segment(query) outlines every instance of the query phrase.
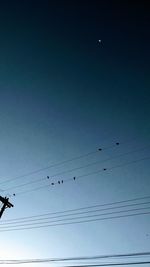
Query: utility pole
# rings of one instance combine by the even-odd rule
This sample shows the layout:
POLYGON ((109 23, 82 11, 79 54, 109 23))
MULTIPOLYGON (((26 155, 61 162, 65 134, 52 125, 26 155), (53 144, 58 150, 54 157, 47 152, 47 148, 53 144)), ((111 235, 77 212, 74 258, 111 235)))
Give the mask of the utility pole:
POLYGON ((5 196, 5 198, 1 196, 0 195, 0 200, 3 204, 3 205, 0 211, 0 217, 1 219, 2 215, 6 208, 10 208, 14 206, 9 202, 9 198, 6 198, 5 196))

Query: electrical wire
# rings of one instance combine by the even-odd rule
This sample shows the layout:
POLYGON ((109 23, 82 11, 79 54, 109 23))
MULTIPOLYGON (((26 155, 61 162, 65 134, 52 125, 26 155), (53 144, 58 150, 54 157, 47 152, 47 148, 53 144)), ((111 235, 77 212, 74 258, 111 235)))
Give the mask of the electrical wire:
POLYGON ((73 157, 72 158, 67 160, 61 161, 57 163, 52 164, 42 168, 38 169, 35 170, 18 176, 13 177, 9 179, 7 179, 4 181, 0 182, 0 185, 2 185, 8 182, 9 182, 25 177, 47 170, 51 168, 59 166, 64 164, 69 163, 73 161, 78 160, 82 158, 83 158, 99 153, 101 151, 110 149, 116 146, 117 145, 119 145, 119 142, 115 143, 115 145, 108 146, 103 148, 98 148, 97 150, 87 153, 83 154, 79 156, 73 157))
POLYGON ((118 263, 103 263, 88 265, 77 265, 63 266, 64 267, 100 267, 104 266, 102 267, 109 266, 122 266, 133 265, 150 264, 150 261, 139 261, 135 262, 131 262, 121 263, 122 262, 118 263))
POLYGON ((81 159, 85 157, 86 157, 99 153, 100 151, 104 151, 115 147, 121 144, 125 144, 130 143, 136 140, 132 138, 132 139, 120 142, 114 142, 114 144, 112 145, 101 148, 96 149, 98 150, 93 151, 77 156, 73 157, 70 159, 58 162, 59 163, 55 163, 39 169, 33 170, 35 171, 28 172, 24 174, 10 178, 11 179, 7 179, 4 181, 0 182, 0 185, 2 185, 8 182, 9 182, 20 179, 21 178, 33 175, 51 168, 59 166, 64 164, 69 163, 73 161, 81 159))
MULTIPOLYGON (((72 178, 65 179, 64 178, 63 183, 75 180, 84 178, 91 175, 95 175, 100 173, 103 172, 111 171, 111 170, 123 167, 129 165, 135 164, 142 161, 149 160, 150 158, 150 156, 148 156, 140 159, 129 161, 125 163, 110 167, 111 168, 103 168, 99 170, 94 171, 92 172, 77 176, 72 178)), ((58 181, 56 182, 52 182, 51 184, 47 184, 43 186, 32 188, 34 189, 25 190, 18 193, 15 193, 16 196, 36 191, 47 188, 49 186, 51 186, 58 185, 58 181)))
MULTIPOLYGON (((70 169, 71 170, 68 170, 56 173, 52 175, 47 176, 49 177, 50 176, 53 180, 53 178, 58 176, 61 175, 73 172, 74 171, 89 167, 96 165, 100 163, 102 163, 118 158, 135 153, 141 151, 148 149, 150 146, 149 144, 149 146, 145 146, 141 148, 134 150, 130 151, 117 155, 110 157, 106 159, 93 162, 85 165, 70 169)), ((26 186, 43 181, 43 178, 39 178, 33 181, 31 181, 10 187, 3 190, 4 192, 7 191, 18 188, 26 186)))
MULTIPOLYGON (((95 218, 87 219, 83 217, 82 220, 77 221, 69 222, 56 223, 55 221, 48 223, 50 224, 37 225, 35 226, 35 223, 33 224, 34 226, 30 226, 26 227, 20 225, 16 226, 10 226, 10 228, 5 227, 1 227, 2 231, 1 229, 0 232, 13 231, 22 230, 26 230, 40 228, 50 227, 59 226, 69 225, 85 223, 100 221, 110 220, 114 219, 118 219, 123 218, 136 216, 143 215, 148 215, 150 214, 150 210, 149 212, 142 212, 130 214, 123 215, 119 215, 107 217, 101 218, 95 218), (11 228, 13 227, 19 227, 17 228, 11 228)), ((89 216, 84 216, 87 217, 91 217, 89 216)))
MULTIPOLYGON (((127 210, 123 211, 125 210, 120 211, 110 212, 99 214, 83 216, 68 218, 57 219, 57 217, 48 218, 48 221, 37 222, 37 219, 35 223, 35 220, 34 223, 30 223, 26 222, 24 223, 20 222, 10 223, 14 225, 9 226, 11 225, 7 225, 1 226, 0 224, 0 229, 8 228, 13 227, 13 228, 16 227, 28 226, 37 225, 41 225, 41 224, 43 225, 48 223, 65 222, 63 221, 79 220, 89 218, 96 218, 100 216, 116 215, 118 214, 136 211, 149 210, 150 213, 150 207, 143 207, 145 208, 140 208, 127 210), (50 220, 53 219, 56 218, 56 220, 50 220), (19 223, 20 223, 19 225, 15 225, 19 223)), ((42 220, 46 220, 45 218, 42 220)))
MULTIPOLYGON (((52 215, 53 214, 49 213, 48 217, 45 217, 45 215, 42 219, 41 217, 42 215, 38 216, 41 218, 38 218, 37 217, 33 219, 32 217, 33 216, 22 219, 13 219, 11 222, 7 221, 0 223, 0 227, 4 225, 18 224, 19 223, 26 222, 24 223, 31 222, 35 222, 39 221, 52 219, 55 218, 64 218, 64 217, 80 215, 92 213, 101 212, 111 210, 118 209, 127 208, 135 206, 140 206, 144 204, 145 205, 150 204, 150 201, 148 202, 137 203, 125 205, 114 207, 102 208, 104 209, 91 210, 79 212, 65 214, 52 216, 52 215)), ((150 209, 150 207, 141 207, 137 209, 132 209, 120 211, 118 211, 112 212, 114 213, 127 212, 140 210, 145 209, 150 209)), ((108 215, 113 214, 111 213, 99 214, 102 215, 108 215)), ((75 220, 76 218, 75 216, 75 218, 73 217, 75 220)), ((93 216, 95 216, 94 214, 93 216)))
MULTIPOLYGON (((118 260, 135 259, 141 257, 141 258, 150 256, 150 252, 143 252, 139 253, 138 251, 138 253, 120 254, 114 254, 90 256, 78 257, 59 258, 50 258, 34 259, 30 259, 10 260, 0 260, 0 264, 20 264, 27 263, 25 264, 32 263, 53 263, 57 262, 55 263, 61 262, 59 263, 66 262, 70 262, 74 261, 76 262, 88 260, 88 261, 93 260, 113 260, 120 259, 118 260)), ((96 261, 95 264, 87 264, 85 265, 84 263, 79 265, 79 264, 75 266, 90 266, 101 264, 103 263, 101 262, 97 264, 96 264, 96 261)), ((109 262, 109 264, 110 264, 114 262, 109 262)), ((107 264, 106 261, 105 264, 107 264)), ((123 263, 128 263, 126 262, 125 262, 123 263)), ((69 266, 74 266, 72 265, 71 265, 69 266)), ((146 262, 145 260, 144 262, 146 262)), ((117 263, 119 263, 118 261, 117 263)))
MULTIPOLYGON (((68 209, 63 211, 50 212, 42 214, 29 216, 19 218, 15 219, 3 220, 3 222, 7 222, 17 220, 24 220, 34 218, 46 216, 53 215, 59 214, 57 215, 64 214, 70 212, 74 212, 84 210, 96 208, 101 207, 105 207, 109 206, 116 205, 124 203, 128 203, 138 201, 149 199, 150 199, 150 196, 146 196, 144 197, 132 198, 125 200, 118 201, 106 203, 100 204, 89 206, 72 209, 68 209)), ((133 203, 135 204, 139 204, 139 205, 142 203, 133 203)), ((125 205, 123 206, 127 206, 129 205, 125 205)), ((117 208, 121 207, 119 206, 120 207, 115 207, 117 208)), ((131 205, 133 205, 132 203, 131 205)))

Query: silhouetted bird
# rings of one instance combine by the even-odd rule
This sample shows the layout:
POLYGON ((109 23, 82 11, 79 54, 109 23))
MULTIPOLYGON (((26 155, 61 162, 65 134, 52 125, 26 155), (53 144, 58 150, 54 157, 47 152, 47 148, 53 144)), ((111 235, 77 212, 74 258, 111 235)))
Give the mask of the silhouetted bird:
POLYGON ((17 195, 15 194, 14 192, 13 196, 17 195))
POLYGON ((51 185, 54 185, 54 183, 51 183, 51 185))
POLYGON ((119 145, 119 142, 117 142, 116 145, 119 145))
POLYGON ((108 169, 104 168, 103 170, 106 171, 108 169))
POLYGON ((101 151, 103 149, 99 148, 98 150, 101 151))
POLYGON ((60 184, 60 181, 58 181, 58 184, 60 184))
POLYGON ((47 179, 49 179, 49 176, 47 176, 47 179))
POLYGON ((73 177, 74 181, 76 178, 77 177, 73 177))
POLYGON ((61 182, 63 183, 63 179, 61 182))

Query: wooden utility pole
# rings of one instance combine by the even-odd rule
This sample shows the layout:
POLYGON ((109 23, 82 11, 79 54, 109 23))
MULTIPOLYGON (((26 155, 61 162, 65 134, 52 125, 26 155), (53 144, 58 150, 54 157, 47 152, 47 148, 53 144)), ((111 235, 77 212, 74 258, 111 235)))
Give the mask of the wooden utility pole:
POLYGON ((0 217, 1 219, 2 215, 6 208, 10 208, 14 206, 9 202, 9 198, 6 198, 5 196, 5 198, 1 196, 0 195, 0 200, 3 204, 3 205, 0 211, 0 217))

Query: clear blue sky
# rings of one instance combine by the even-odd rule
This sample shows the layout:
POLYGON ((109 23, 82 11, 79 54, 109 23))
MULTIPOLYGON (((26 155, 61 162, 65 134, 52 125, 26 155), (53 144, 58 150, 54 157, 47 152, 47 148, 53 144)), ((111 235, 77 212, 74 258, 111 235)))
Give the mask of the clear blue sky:
MULTIPOLYGON (((98 154, 32 175, 25 177, 0 185, 1 189, 5 189, 38 179, 43 178, 40 183, 22 187, 0 193, 3 195, 16 193, 15 197, 11 196, 10 201, 14 204, 14 208, 6 210, 1 221, 26 216, 77 208, 149 195, 150 182, 149 177, 149 160, 142 161, 106 172, 88 176, 82 179, 54 186, 49 186, 50 182, 46 177, 67 170, 146 146, 150 145, 150 136, 149 79, 148 74, 149 52, 148 20, 148 10, 145 1, 135 7, 133 3, 127 4, 125 0, 120 4, 116 1, 89 1, 85 4, 74 1, 25 1, 5 1, 0 8, 0 33, 1 37, 0 48, 0 138, 1 161, 0 176, 1 182, 70 158, 93 151, 100 147, 114 146, 98 154), (33 189, 37 186, 49 185, 42 190, 35 191, 19 196, 20 191, 33 189), (120 142, 120 146, 116 146, 115 142, 120 142), (129 140, 133 142, 122 143, 129 140)), ((74 256, 148 251, 150 247, 150 232, 149 215, 127 218, 32 230, 5 232, 0 232, 0 258, 34 258, 74 256)), ((146 149, 124 157, 56 177, 53 181, 64 180, 74 176, 79 176, 105 167, 110 168, 119 164, 149 156, 149 150, 146 149)))

